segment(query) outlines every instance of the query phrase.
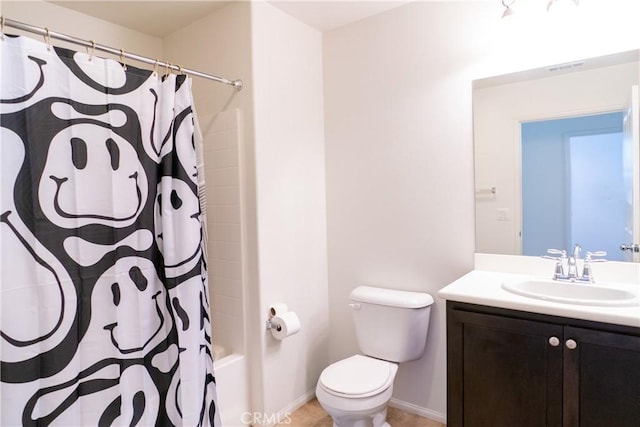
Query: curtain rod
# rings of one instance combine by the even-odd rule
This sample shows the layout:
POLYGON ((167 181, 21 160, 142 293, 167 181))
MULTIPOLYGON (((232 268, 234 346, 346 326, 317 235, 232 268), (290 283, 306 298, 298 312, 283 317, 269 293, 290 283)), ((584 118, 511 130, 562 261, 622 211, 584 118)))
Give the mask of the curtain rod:
MULTIPOLYGON (((2 27, 6 26, 25 31, 41 35, 46 38, 53 38, 101 51, 140 62, 175 71, 233 86, 238 91, 242 90, 243 86, 242 80, 231 80, 221 77, 186 68, 166 62, 162 62, 155 59, 127 52, 90 41, 81 39, 68 35, 48 30, 48 29, 1 17, 1 23, 2 27)), ((4 27, 0 31, 4 33, 4 27)))

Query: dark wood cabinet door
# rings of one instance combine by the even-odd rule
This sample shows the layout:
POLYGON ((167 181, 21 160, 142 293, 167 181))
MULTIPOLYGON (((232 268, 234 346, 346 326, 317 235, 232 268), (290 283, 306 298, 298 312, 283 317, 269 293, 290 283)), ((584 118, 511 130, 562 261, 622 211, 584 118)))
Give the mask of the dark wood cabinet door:
POLYGON ((562 423, 562 381, 563 327, 559 325, 451 309, 448 313, 448 427, 560 427, 562 423))
POLYGON ((640 427, 640 337, 628 335, 578 328, 567 326, 565 330, 563 343, 565 368, 564 377, 564 427, 640 427))

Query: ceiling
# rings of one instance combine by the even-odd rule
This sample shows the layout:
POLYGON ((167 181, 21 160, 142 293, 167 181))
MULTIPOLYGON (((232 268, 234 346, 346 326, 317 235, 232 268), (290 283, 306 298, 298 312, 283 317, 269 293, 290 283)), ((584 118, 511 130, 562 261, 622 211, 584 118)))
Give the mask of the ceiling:
MULTIPOLYGON (((231 1, 214 0, 180 1, 137 0, 133 1, 77 1, 60 1, 48 0, 49 2, 147 34, 159 37, 167 35, 230 3, 231 1)), ((411 0, 315 0, 311 1, 289 0, 274 0, 268 2, 290 15, 323 32, 363 19, 409 2, 411 0)))
POLYGON ((52 3, 88 15, 121 25, 134 30, 157 37, 162 37, 175 31, 229 3, 229 1, 148 1, 143 0, 131 1, 80 1, 76 0, 70 1, 60 1, 46 0, 52 3))
POLYGON ((383 12, 410 2, 412 0, 389 0, 385 1, 377 0, 319 0, 311 1, 289 0, 270 0, 269 3, 320 31, 325 32, 363 19, 383 12))

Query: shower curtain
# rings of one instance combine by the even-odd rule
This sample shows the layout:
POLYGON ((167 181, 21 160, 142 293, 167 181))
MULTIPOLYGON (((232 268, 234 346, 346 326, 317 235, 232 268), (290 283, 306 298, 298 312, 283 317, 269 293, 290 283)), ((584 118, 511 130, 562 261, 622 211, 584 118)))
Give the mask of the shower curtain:
POLYGON ((1 57, 0 94, 0 257, 1 261, 0 386, 0 425, 49 426, 206 426, 219 424, 210 340, 209 307, 195 156, 191 82, 186 76, 165 75, 50 45, 30 38, 5 35, 0 41, 1 57))

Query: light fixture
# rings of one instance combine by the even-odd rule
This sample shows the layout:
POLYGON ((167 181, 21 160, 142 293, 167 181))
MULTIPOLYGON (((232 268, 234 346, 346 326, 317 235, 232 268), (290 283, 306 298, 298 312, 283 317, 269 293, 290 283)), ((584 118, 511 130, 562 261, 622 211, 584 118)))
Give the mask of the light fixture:
MULTIPOLYGON (((556 3, 558 3, 559 0, 548 0, 547 9, 548 12, 552 6, 556 3)), ((579 0, 570 0, 577 6, 579 5, 579 0)))
POLYGON ((505 8, 505 9, 502 15, 502 18, 504 18, 514 13, 514 11, 511 7, 515 2, 515 0, 510 0, 510 2, 508 2, 504 0, 502 0, 502 4, 505 8))
MULTIPOLYGON (((502 19, 515 13, 513 6, 516 0, 501 0, 502 4, 505 8, 505 9, 502 15, 502 19)), ((553 5, 559 2, 561 0, 546 0, 547 4, 546 8, 548 12, 553 5)), ((569 1, 573 2, 577 6, 579 6, 579 0, 562 0, 565 1, 569 1)))

